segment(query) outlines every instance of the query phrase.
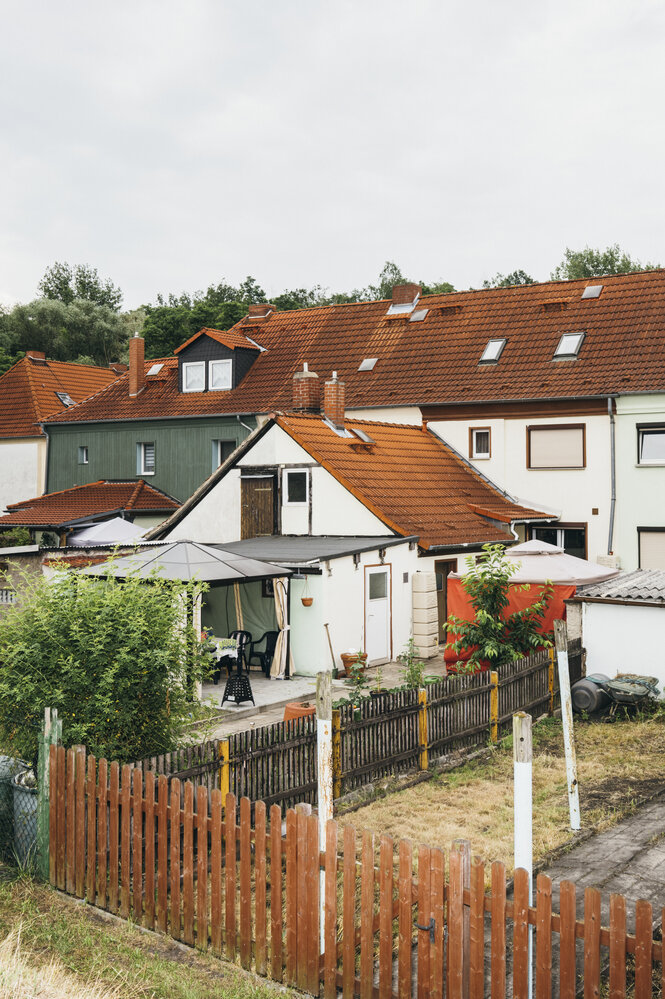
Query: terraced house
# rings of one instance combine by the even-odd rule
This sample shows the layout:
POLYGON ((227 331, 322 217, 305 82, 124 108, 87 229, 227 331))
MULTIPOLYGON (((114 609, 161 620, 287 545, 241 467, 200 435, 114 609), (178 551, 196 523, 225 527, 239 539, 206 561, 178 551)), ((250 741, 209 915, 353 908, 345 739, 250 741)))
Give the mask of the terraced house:
MULTIPOLYGON (((550 513, 550 523, 528 525, 527 533, 593 559, 617 560, 627 568, 665 565, 665 270, 424 297, 416 284, 396 287, 390 300, 278 313, 269 305, 252 306, 248 316, 228 332, 203 330, 169 358, 144 363, 141 340, 132 341, 130 372, 89 399, 46 421, 51 444, 48 486, 50 491, 104 478, 143 478, 183 502, 249 433, 275 412, 292 409, 292 376, 305 365, 326 379, 334 369, 345 383, 347 416, 416 425, 426 423, 464 460, 525 507, 550 513)), ((279 506, 284 479, 276 478, 274 503, 279 506)))

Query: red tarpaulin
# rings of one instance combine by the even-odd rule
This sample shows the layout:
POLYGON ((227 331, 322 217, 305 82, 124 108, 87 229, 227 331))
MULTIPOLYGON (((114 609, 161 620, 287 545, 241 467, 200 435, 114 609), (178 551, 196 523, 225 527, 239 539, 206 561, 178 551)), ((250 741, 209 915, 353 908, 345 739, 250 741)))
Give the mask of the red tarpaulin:
MULTIPOLYGON (((543 635, 553 630, 553 622, 557 619, 565 619, 566 612, 564 601, 576 593, 576 584, 553 584, 553 594, 538 630, 543 635)), ((448 617, 454 616, 469 621, 474 620, 474 612, 469 598, 464 588, 462 578, 447 578, 447 609, 448 617)), ((528 590, 521 589, 523 584, 510 584, 509 601, 506 611, 506 616, 525 609, 540 599, 546 584, 531 583, 528 590)), ((443 657, 448 665, 469 659, 470 651, 465 650, 459 654, 446 647, 443 657)), ((448 637, 450 641, 455 641, 457 636, 450 633, 448 637)))

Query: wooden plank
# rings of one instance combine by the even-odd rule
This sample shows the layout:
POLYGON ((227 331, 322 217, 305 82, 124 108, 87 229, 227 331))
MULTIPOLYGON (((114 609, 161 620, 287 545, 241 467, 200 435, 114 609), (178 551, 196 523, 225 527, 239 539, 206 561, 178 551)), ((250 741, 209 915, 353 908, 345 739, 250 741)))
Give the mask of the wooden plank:
POLYGON ((324 999, 336 999, 337 995, 337 864, 338 830, 337 823, 333 820, 329 820, 326 825, 325 883, 324 902, 324 999))
POLYGON ((343 902, 342 925, 343 931, 342 948, 343 999, 353 999, 354 994, 355 970, 355 912, 356 890, 356 832, 354 827, 350 825, 344 828, 343 842, 344 846, 343 859, 343 902))
POLYGON ((360 993, 361 999, 371 999, 373 978, 373 933, 374 911, 374 840, 371 832, 364 831, 362 835, 361 865, 360 952, 360 993))
POLYGON ((483 999, 484 993, 484 956, 485 952, 484 935, 484 912, 485 892, 484 863, 478 858, 473 858, 471 865, 470 912, 470 930, 469 989, 470 999, 483 999))
POLYGON ((58 839, 57 835, 58 797, 58 772, 57 747, 55 743, 51 743, 48 750, 49 754, 49 883, 55 887, 57 883, 57 851, 58 839))
POLYGON ((610 941, 609 952, 610 958, 609 981, 609 999, 625 999, 626 991, 626 900, 622 895, 610 894, 610 923, 609 927, 610 941))
POLYGON ((393 936, 392 931, 393 909, 393 840, 386 836, 381 836, 380 843, 379 872, 379 999, 390 999, 392 992, 393 936))
POLYGON ((491 871, 491 999, 505 999, 506 989, 506 889, 505 866, 502 862, 493 862, 491 871))
POLYGON ((155 776, 153 772, 147 771, 144 778, 145 786, 145 884, 144 893, 145 925, 152 930, 155 924, 155 776))
POLYGON ((56 750, 57 768, 57 797, 58 801, 57 812, 57 836, 56 859, 56 882, 59 889, 64 891, 66 887, 66 771, 67 764, 64 746, 58 746, 56 750))
POLYGON ((547 875, 540 873, 537 878, 536 890, 536 999, 551 999, 552 989, 552 894, 551 880, 547 875))
POLYGON ((181 937, 181 890, 180 886, 181 868, 181 799, 180 782, 179 778, 172 778, 170 785, 170 901, 170 935, 178 941, 181 937))
POLYGON ((307 892, 308 900, 307 923, 308 927, 307 940, 307 990, 314 995, 319 995, 320 935, 320 909, 319 905, 320 885, 320 862, 318 817, 310 814, 306 817, 307 833, 307 892))
POLYGON ((130 806, 131 790, 131 767, 126 763, 121 770, 121 779, 120 802, 121 811, 120 818, 121 875, 120 894, 120 917, 128 919, 130 911, 130 852, 131 810, 130 806))
POLYGON ((575 999, 576 993, 576 887, 571 881, 562 881, 560 887, 560 999, 575 999))
POLYGON ((240 799, 240 863, 239 867, 240 881, 240 960, 243 968, 249 969, 251 965, 251 814, 251 804, 248 796, 240 799))
POLYGON ((226 955, 228 960, 234 960, 236 952, 237 941, 236 926, 236 797, 232 794, 226 795, 224 823, 225 841, 225 923, 226 955))
POLYGON ((211 866, 210 919, 211 925, 210 932, 212 952, 217 956, 221 956, 223 941, 222 895, 222 793, 217 787, 211 791, 210 818, 210 850, 211 866))
POLYGON ((652 906, 648 901, 638 900, 635 906, 635 999, 650 999, 652 992, 652 906))
POLYGON ((168 781, 165 775, 161 774, 158 776, 157 835, 157 929, 163 933, 167 933, 168 923, 168 851, 169 847, 168 830, 168 781))
POLYGON ((196 924, 196 946, 202 950, 207 950, 208 946, 208 861, 209 857, 208 840, 208 791, 206 785, 199 785, 197 789, 196 812, 197 846, 196 924))
POLYGON ((86 752, 84 747, 80 746, 76 749, 76 788, 75 829, 76 840, 75 851, 75 893, 78 898, 85 898, 86 867, 86 837, 85 833, 86 817, 86 802, 85 798, 86 778, 86 752))
POLYGON ((116 915, 119 907, 119 831, 120 821, 119 798, 119 765, 116 760, 110 763, 109 804, 109 910, 116 915))
POLYGON ((96 856, 97 822, 96 765, 95 755, 89 755, 87 762, 86 798, 87 838, 86 857, 87 861, 86 882, 86 898, 89 904, 96 904, 96 856))
POLYGON ((187 780, 184 784, 183 844, 183 855, 182 859, 183 881, 182 885, 183 903, 183 941, 192 947, 194 943, 194 825, 193 808, 194 790, 192 782, 187 780))
POLYGON ((102 909, 106 908, 107 900, 107 852, 108 818, 107 812, 108 802, 108 765, 106 759, 100 759, 98 766, 98 786, 97 839, 97 880, 96 903, 102 909))
POLYGON ((434 942, 431 946, 430 969, 430 993, 431 999, 443 999, 444 987, 444 959, 445 899, 445 859, 443 851, 439 849, 432 849, 430 859, 430 892, 430 912, 434 922, 434 942))
POLYGON ((307 816, 306 811, 301 804, 296 810, 297 854, 297 892, 296 915, 297 924, 296 937, 296 985, 302 991, 307 991, 308 981, 307 975, 308 937, 310 930, 308 919, 308 892, 306 859, 307 855, 307 816))
POLYGON ((463 999, 464 933, 463 888, 464 871, 463 866, 463 856, 461 852, 453 848, 449 856, 449 889, 448 912, 448 995, 449 999, 463 999))
POLYGON ((297 817, 295 811, 290 809, 286 816, 286 898, 285 902, 286 922, 286 983, 293 986, 296 982, 297 968, 297 846, 297 817))
POLYGON ((528 999, 528 925, 529 903, 529 873, 523 869, 516 869, 514 876, 513 930, 513 993, 514 999, 528 999))
POLYGON ((418 908, 417 961, 417 991, 418 999, 429 999, 430 979, 430 935, 429 931, 430 919, 430 848, 421 844, 418 848, 418 908))
POLYGON ((398 996, 407 997, 411 995, 412 957, 412 843, 407 840, 401 840, 399 846, 398 905, 398 996))
POLYGON ((76 804, 76 748, 70 748, 67 752, 66 799, 66 891, 71 894, 75 894, 76 882, 75 862, 76 832, 75 818, 76 804))
POLYGON ((255 940, 255 954, 256 972, 260 975, 267 975, 267 909, 266 886, 266 807, 264 802, 257 800, 255 808, 255 940))
POLYGON ((600 956, 601 898, 600 893, 596 888, 586 887, 584 897, 584 999, 597 999, 600 987, 600 956))
POLYGON ((271 930, 271 969, 270 976, 274 981, 281 982, 283 978, 283 930, 282 907, 282 860, 281 809, 275 804, 270 811, 270 908, 271 930))
POLYGON ((132 895, 134 919, 139 926, 142 924, 143 904, 143 807, 143 773, 138 767, 132 770, 133 808, 132 865, 132 895))

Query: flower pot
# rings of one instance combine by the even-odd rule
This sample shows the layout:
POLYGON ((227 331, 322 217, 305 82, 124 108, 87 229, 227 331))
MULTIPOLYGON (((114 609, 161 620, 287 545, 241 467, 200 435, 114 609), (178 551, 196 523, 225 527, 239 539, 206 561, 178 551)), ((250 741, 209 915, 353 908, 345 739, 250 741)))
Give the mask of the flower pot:
POLYGON ((290 702, 285 705, 284 714, 284 721, 290 721, 299 718, 316 714, 316 706, 310 702, 290 702))
POLYGON ((312 605, 313 603, 313 598, 311 597, 301 597, 301 601, 303 605, 303 606, 308 607, 312 605))
POLYGON ((352 670, 363 672, 367 663, 367 653, 342 653, 341 658, 344 665, 346 676, 352 676, 352 670))

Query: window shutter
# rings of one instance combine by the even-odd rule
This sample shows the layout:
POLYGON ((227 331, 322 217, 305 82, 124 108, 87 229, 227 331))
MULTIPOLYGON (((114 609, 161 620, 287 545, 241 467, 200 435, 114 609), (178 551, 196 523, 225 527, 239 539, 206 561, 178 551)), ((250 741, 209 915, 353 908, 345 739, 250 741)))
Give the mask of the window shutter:
POLYGON ((655 568, 660 569, 665 569, 665 530, 661 531, 639 531, 640 551, 640 568, 647 569, 655 568))
POLYGON ((529 428, 529 467, 533 469, 544 468, 584 468, 584 431, 582 427, 543 428, 529 428))

